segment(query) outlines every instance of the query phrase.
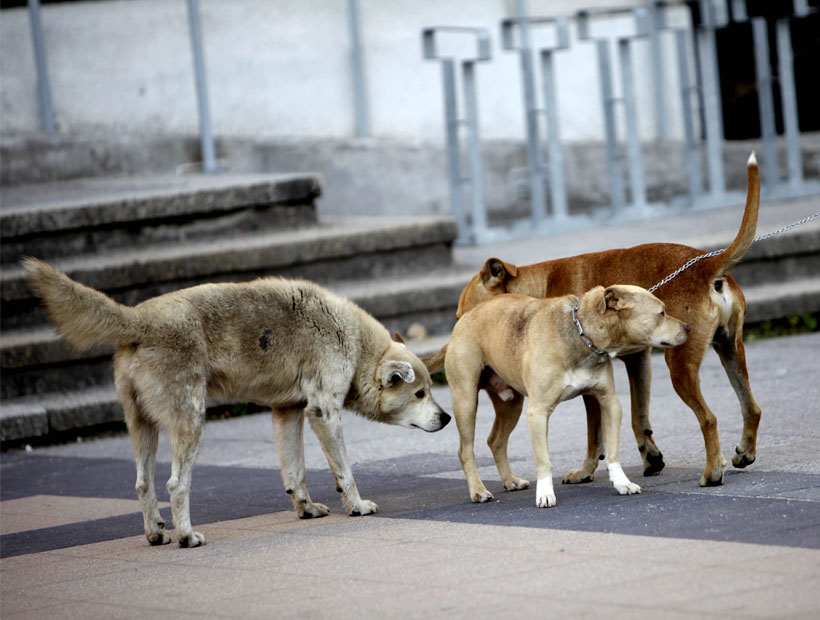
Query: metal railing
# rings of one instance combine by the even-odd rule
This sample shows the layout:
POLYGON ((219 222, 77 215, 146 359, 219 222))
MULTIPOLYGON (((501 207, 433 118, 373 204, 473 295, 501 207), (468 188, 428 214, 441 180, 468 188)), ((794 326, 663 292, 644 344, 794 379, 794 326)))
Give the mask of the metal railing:
MULTIPOLYGON (((667 11, 684 9, 687 3, 652 0, 643 6, 577 12, 571 17, 528 17, 525 0, 516 0, 516 17, 500 21, 502 49, 519 52, 526 137, 530 216, 495 228, 487 227, 488 215, 481 188, 478 118, 470 115, 469 159, 472 163, 469 183, 473 188, 470 218, 463 209, 462 187, 465 181, 455 164, 462 159, 461 145, 452 131, 458 114, 454 107, 455 70, 444 69, 444 91, 451 206, 463 229, 459 241, 477 243, 559 231, 566 228, 585 226, 591 220, 644 217, 665 212, 673 208, 714 207, 743 202, 741 193, 727 191, 723 159, 724 138, 715 34, 732 23, 751 21, 757 74, 764 173, 764 196, 781 198, 820 193, 820 184, 803 179, 789 17, 775 20, 779 83, 787 167, 785 180, 781 177, 779 163, 766 17, 747 17, 743 0, 733 0, 730 21, 728 0, 699 0, 701 23, 677 27, 668 26, 667 11), (578 45, 591 43, 595 46, 600 87, 610 204, 591 216, 569 214, 553 64, 554 55, 573 47, 568 32, 570 23, 575 23, 578 45), (666 205, 649 204, 638 120, 643 105, 654 104, 657 138, 668 140, 667 103, 660 79, 667 64, 676 67, 679 77, 680 108, 686 176, 686 197, 666 205), (635 93, 633 42, 648 39, 652 55, 653 101, 639 101, 635 93), (531 29, 549 27, 555 30, 554 44, 538 48, 543 103, 538 106, 531 29), (615 35, 605 28, 593 34, 593 22, 625 16, 635 20, 632 35, 615 35), (663 32, 672 33, 675 61, 666 60, 659 39, 663 32), (616 96, 610 50, 613 42, 617 45, 617 64, 620 77, 620 94, 616 96), (617 114, 622 107, 624 115, 624 138, 619 141, 617 114), (541 138, 540 117, 546 118, 547 137, 541 138), (696 57, 699 71, 693 77, 690 57, 696 57), (629 180, 629 202, 626 198, 625 177, 629 180), (702 173, 704 166, 707 173, 706 185, 702 173), (545 203, 549 192, 550 208, 545 203)), ((794 2, 793 18, 805 17, 812 10, 805 0, 794 2)), ((447 33, 450 27, 425 28, 424 41, 434 32, 447 33)))

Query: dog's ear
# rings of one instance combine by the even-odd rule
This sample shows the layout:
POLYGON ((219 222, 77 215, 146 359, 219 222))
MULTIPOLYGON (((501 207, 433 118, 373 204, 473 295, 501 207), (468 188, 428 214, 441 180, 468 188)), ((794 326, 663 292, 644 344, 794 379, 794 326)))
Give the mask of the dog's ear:
POLYGON ((404 381, 412 384, 415 380, 415 373, 411 364, 408 362, 396 360, 386 360, 379 366, 379 373, 380 385, 385 386, 389 386, 394 385, 400 381, 404 381))
POLYGON ((622 288, 617 286, 609 286, 604 292, 605 307, 607 309, 619 311, 633 306, 630 293, 622 288))
POLYGON ((393 341, 401 344, 405 344, 405 341, 403 337, 399 333, 394 331, 393 334, 393 341))
POLYGON ((499 285, 503 286, 508 279, 516 277, 517 273, 517 268, 514 264, 504 262, 497 258, 490 258, 485 261, 480 273, 484 287, 491 288, 499 285))

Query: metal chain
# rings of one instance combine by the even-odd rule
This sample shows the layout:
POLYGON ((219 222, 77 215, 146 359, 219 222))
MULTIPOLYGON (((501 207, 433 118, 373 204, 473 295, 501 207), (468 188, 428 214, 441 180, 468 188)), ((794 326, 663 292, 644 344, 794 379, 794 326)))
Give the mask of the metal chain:
MULTIPOLYGON (((701 255, 689 260, 681 267, 647 290, 651 293, 658 289, 701 260, 715 256, 723 252, 727 248, 724 248, 701 255)), ((788 231, 815 219, 820 217, 820 211, 799 221, 795 222, 780 229, 755 238, 752 243, 758 242, 788 231)))

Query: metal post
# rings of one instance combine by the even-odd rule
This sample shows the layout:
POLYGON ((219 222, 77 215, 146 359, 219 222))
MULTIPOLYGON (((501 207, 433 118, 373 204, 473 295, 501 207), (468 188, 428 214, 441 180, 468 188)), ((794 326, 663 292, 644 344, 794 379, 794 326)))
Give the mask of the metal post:
POLYGON ((56 129, 50 85, 47 66, 47 59, 44 38, 42 30, 40 4, 39 0, 28 0, 28 7, 33 49, 37 74, 37 88, 41 127, 45 133, 53 133, 56 129))
POLYGON ((699 149, 699 141, 695 135, 694 116, 694 108, 692 104, 692 97, 698 88, 691 82, 687 43, 688 31, 681 29, 677 29, 673 32, 675 37, 678 65, 678 69, 681 85, 681 96, 686 158, 689 200, 692 205, 703 190, 699 149))
POLYGON ((646 206, 646 187, 637 116, 637 107, 635 99, 631 49, 631 39, 619 39, 618 44, 622 83, 622 96, 625 108, 627 136, 627 153, 629 164, 631 205, 641 208, 646 206))
POLYGON ((355 119, 355 131, 357 137, 369 137, 371 133, 365 73, 361 41, 358 0, 347 0, 351 53, 350 51, 354 109, 355 119))
POLYGON ((558 106, 553 61, 553 52, 549 50, 541 50, 542 84, 544 96, 544 106, 546 115, 548 151, 549 155, 549 172, 552 216, 560 220, 568 218, 568 203, 565 185, 564 172, 563 150, 561 145, 558 112, 558 106))
POLYGON ((788 180, 789 184, 793 186, 799 186, 804 182, 800 141, 796 92, 794 79, 793 58, 790 30, 790 24, 788 19, 779 19, 776 23, 776 36, 778 55, 778 69, 785 138, 788 180))
POLYGON ((528 10, 526 0, 516 0, 516 14, 520 28, 520 44, 519 53, 522 81, 524 105, 526 113, 527 145, 527 152, 531 208, 534 223, 538 224, 547 217, 546 200, 542 175, 543 165, 541 161, 539 127, 536 100, 529 25, 527 21, 528 10))
POLYGON ((770 57, 769 51, 767 25, 766 19, 761 17, 751 18, 755 63, 757 78, 759 111, 763 146, 763 170, 764 180, 770 192, 779 183, 780 177, 778 151, 777 153, 775 118, 772 88, 772 78, 769 61, 770 57))
POLYGON ((473 229, 479 240, 487 231, 487 218, 484 200, 484 174, 481 156, 475 76, 475 61, 465 61, 462 63, 463 69, 463 86, 465 117, 465 124, 467 128, 469 164, 470 171, 469 178, 471 182, 471 213, 473 229))
POLYGON ((211 173, 219 172, 215 156, 214 141, 211 126, 207 84, 199 6, 199 0, 187 0, 189 23, 198 107, 201 148, 202 152, 202 172, 211 173))
POLYGON ((609 49, 609 41, 604 39, 595 40, 599 69, 599 75, 605 126, 606 147, 611 195, 611 206, 613 211, 618 212, 622 210, 626 202, 624 185, 622 175, 622 159, 617 141, 617 133, 615 113, 615 106, 618 101, 615 97, 612 82, 609 49))
POLYGON ((490 37, 485 28, 445 27, 425 28, 422 32, 423 55, 424 59, 439 60, 442 66, 449 185, 452 210, 459 223, 458 243, 473 243, 481 240, 487 231, 486 205, 484 204, 483 171, 480 148, 480 139, 475 78, 475 63, 491 59, 490 37), (467 33, 475 36, 477 45, 475 57, 461 60, 465 114, 464 124, 467 129, 468 141, 469 176, 462 176, 459 130, 462 123, 458 117, 455 62, 453 58, 439 56, 436 45, 436 32, 467 33), (471 220, 469 224, 464 202, 464 184, 470 184, 471 200, 471 220))
POLYGON ((649 32, 651 51, 653 97, 655 110, 655 120, 657 136, 660 140, 665 141, 669 140, 669 131, 666 112, 666 90, 664 85, 663 57, 660 36, 660 31, 665 28, 665 17, 662 7, 658 6, 661 0, 653 0, 648 7, 650 17, 649 22, 650 26, 649 32))
POLYGON ((701 91, 703 102, 703 108, 706 144, 706 156, 708 171, 710 193, 715 196, 723 196, 725 192, 725 181, 722 154, 723 129, 718 79, 718 73, 714 30, 710 28, 698 27, 696 37, 701 63, 701 91))

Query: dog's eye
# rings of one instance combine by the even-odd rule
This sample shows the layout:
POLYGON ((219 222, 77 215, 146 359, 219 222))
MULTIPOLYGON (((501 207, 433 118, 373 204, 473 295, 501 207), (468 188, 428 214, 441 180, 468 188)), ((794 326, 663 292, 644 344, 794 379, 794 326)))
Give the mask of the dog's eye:
POLYGON ((424 398, 425 395, 425 391, 424 390, 420 390, 415 393, 416 398, 420 399, 424 398))

